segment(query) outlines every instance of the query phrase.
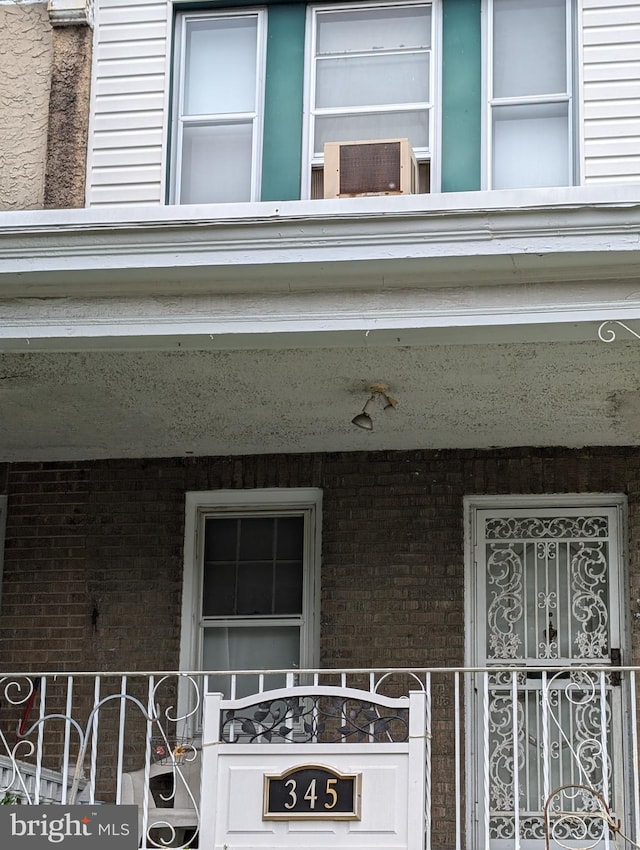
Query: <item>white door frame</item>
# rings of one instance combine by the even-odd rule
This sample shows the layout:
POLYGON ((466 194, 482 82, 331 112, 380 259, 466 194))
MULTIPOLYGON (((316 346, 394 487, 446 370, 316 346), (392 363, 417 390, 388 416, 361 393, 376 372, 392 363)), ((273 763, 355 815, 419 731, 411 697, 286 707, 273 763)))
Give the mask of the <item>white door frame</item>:
MULTIPOLYGON (((476 542, 478 511, 530 508, 534 512, 539 509, 566 508, 614 508, 616 517, 617 547, 617 587, 613 590, 619 601, 618 609, 622 662, 628 664, 630 644, 628 608, 627 535, 627 497, 623 494, 598 493, 594 494, 552 494, 534 495, 512 494, 491 496, 481 495, 464 497, 465 601, 465 666, 471 668, 478 666, 478 643, 477 600, 478 586, 476 542)), ((479 807, 479 782, 476 769, 479 743, 476 729, 477 723, 473 693, 468 688, 465 705, 465 727, 470 733, 466 736, 465 757, 466 794, 469 802, 466 808, 466 822, 467 846, 484 848, 479 807)), ((625 825, 627 834, 632 834, 634 815, 627 772, 623 770, 623 791, 625 798, 625 825)), ((628 711, 624 711, 623 741, 629 742, 628 711)), ((623 692, 623 706, 628 698, 623 692)))

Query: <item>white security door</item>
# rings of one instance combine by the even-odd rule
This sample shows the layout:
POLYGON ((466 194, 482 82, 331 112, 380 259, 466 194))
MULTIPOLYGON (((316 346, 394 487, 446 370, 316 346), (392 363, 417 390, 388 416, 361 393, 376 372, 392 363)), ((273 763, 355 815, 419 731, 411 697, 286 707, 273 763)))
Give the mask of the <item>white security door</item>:
POLYGON ((475 835, 472 846, 494 850, 544 847, 546 834, 550 848, 565 846, 607 847, 612 837, 602 815, 624 820, 624 784, 621 770, 624 754, 620 676, 605 669, 622 662, 621 547, 623 498, 557 497, 550 499, 511 497, 498 501, 469 500, 471 574, 468 586, 474 594, 468 605, 469 663, 490 670, 474 678, 469 792, 477 803, 469 827, 475 835))

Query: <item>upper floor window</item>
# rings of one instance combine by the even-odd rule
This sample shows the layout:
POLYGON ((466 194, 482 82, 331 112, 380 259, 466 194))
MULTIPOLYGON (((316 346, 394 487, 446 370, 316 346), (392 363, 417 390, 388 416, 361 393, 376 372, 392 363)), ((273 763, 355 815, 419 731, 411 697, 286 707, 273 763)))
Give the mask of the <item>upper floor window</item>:
MULTIPOLYGON (((297 196, 322 197, 322 173, 324 142, 408 138, 420 164, 424 191, 428 190, 428 169, 432 143, 433 69, 432 65, 433 17, 429 2, 393 3, 388 2, 310 7, 301 29, 282 24, 282 8, 179 13, 176 18, 171 177, 171 201, 179 204, 262 200, 265 196, 264 185, 274 181, 273 162, 284 158, 268 154, 277 133, 282 138, 284 127, 296 136, 289 150, 297 150, 297 163, 291 157, 285 167, 298 171, 297 196), (289 63, 296 50, 306 58, 297 68, 289 63), (289 76, 287 84, 268 84, 279 76, 289 76)), ((284 11, 293 17, 298 9, 305 13, 305 4, 295 5, 284 11)))
MULTIPOLYGON (((571 185, 574 181, 573 0, 361 0, 315 4, 273 2, 264 8, 246 7, 240 4, 226 10, 179 12, 176 16, 170 199, 175 203, 213 203, 324 197, 325 144, 407 139, 418 164, 410 191, 454 191, 571 185), (487 29, 482 33, 482 9, 486 10, 487 29)), ((369 168, 358 159, 359 171, 369 168)))
POLYGON ((173 175, 174 202, 184 204, 247 201, 259 198, 265 51, 264 46, 265 12, 259 10, 228 13, 185 14, 178 17, 176 35, 177 79, 174 92, 173 175))
MULTIPOLYGON (((311 8, 308 59, 309 144, 311 162, 307 174, 313 174, 310 193, 312 197, 321 196, 319 174, 323 161, 324 143, 329 142, 379 140, 407 137, 419 162, 428 163, 431 151, 432 127, 432 43, 432 11, 430 3, 332 6, 311 8)), ((423 191, 428 189, 426 173, 423 179, 423 191)))
POLYGON ((572 48, 570 19, 571 5, 567 0, 491 0, 489 42, 490 47, 489 80, 490 188, 500 189, 530 187, 563 186, 573 183, 573 159, 572 48))

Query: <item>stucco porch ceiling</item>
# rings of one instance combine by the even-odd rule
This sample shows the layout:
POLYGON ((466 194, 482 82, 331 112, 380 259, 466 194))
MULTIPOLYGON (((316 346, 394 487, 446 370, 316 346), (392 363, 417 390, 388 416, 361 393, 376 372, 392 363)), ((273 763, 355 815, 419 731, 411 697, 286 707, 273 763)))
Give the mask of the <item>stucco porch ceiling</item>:
POLYGON ((291 202, 276 210, 259 203, 239 209, 196 208, 182 221, 180 209, 0 214, 0 461, 38 460, 529 445, 631 445, 640 443, 640 341, 620 328, 614 343, 597 339, 601 321, 622 319, 640 331, 640 193, 632 186, 610 190, 533 190, 516 199, 506 193, 400 198, 385 206, 382 199, 362 199, 334 207, 335 202, 291 202), (368 385, 383 380, 399 403, 396 411, 375 413, 373 433, 358 430, 349 423, 366 402, 368 385))
POLYGON ((294 349, 51 352, 3 354, 0 363, 0 460, 41 460, 392 449, 478 447, 521 445, 627 445, 640 443, 640 341, 606 344, 596 340, 587 342, 508 343, 374 346, 294 349), (385 380, 399 403, 395 411, 374 411, 374 432, 361 431, 349 423, 365 402, 369 382, 385 380))

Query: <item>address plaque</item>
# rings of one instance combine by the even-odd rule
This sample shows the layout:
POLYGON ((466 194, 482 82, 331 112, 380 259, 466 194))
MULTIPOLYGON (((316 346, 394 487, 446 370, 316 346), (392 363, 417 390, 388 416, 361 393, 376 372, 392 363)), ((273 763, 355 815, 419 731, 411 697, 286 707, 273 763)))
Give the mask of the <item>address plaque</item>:
POLYGON ((325 766, 311 764, 293 767, 280 774, 269 774, 264 776, 263 820, 292 820, 297 819, 338 820, 360 820, 361 774, 344 774, 325 766))

